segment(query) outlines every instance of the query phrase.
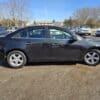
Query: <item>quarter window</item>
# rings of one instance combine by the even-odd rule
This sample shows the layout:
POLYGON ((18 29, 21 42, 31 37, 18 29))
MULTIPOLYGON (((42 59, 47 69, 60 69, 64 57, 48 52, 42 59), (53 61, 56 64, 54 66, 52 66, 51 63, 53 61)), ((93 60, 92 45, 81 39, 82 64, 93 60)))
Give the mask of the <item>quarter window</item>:
POLYGON ((46 34, 45 33, 45 29, 32 29, 34 30, 28 31, 28 34, 29 38, 45 38, 46 34))
POLYGON ((20 31, 13 35, 14 38, 26 38, 27 36, 27 31, 25 30, 21 31, 20 31))

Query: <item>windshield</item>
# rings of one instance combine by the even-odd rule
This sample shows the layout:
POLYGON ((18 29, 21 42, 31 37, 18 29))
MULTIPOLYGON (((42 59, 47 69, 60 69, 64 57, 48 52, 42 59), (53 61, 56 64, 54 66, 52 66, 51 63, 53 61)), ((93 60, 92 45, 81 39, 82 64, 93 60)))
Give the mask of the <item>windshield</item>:
POLYGON ((84 38, 78 35, 76 35, 78 40, 82 40, 84 38))
POLYGON ((84 38, 74 32, 69 33, 73 35, 72 36, 77 40, 81 40, 84 39, 84 38))

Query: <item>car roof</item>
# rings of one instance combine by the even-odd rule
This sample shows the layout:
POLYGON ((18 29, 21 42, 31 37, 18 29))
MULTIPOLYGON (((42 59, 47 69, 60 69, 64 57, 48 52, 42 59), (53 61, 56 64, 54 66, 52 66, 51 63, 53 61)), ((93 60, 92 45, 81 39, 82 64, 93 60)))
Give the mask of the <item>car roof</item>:
POLYGON ((64 28, 62 27, 51 25, 36 25, 34 26, 27 26, 23 28, 28 28, 39 27, 53 27, 64 28))
MULTIPOLYGON (((25 29, 32 28, 43 28, 44 27, 49 28, 53 28, 57 29, 66 30, 65 28, 57 26, 49 25, 37 25, 33 26, 28 26, 21 28, 17 30, 18 31, 25 29)), ((16 32, 16 31, 15 31, 15 32, 16 32)))

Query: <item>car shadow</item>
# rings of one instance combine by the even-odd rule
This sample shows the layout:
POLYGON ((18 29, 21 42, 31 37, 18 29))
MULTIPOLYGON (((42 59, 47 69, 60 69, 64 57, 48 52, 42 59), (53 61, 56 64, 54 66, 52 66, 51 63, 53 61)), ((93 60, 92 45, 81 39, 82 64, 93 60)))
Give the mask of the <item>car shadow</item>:
POLYGON ((6 69, 8 65, 7 64, 4 60, 0 60, 0 67, 5 67, 6 69))
POLYGON ((76 62, 39 62, 37 63, 29 63, 25 66, 40 66, 38 67, 45 65, 43 66, 56 65, 76 65, 78 63, 76 62))
MULTIPOLYGON (((69 66, 79 64, 85 64, 81 62, 39 62, 37 63, 29 63, 24 67, 35 67, 33 66, 37 67, 41 67, 45 66, 49 67, 47 66, 58 65, 56 66, 63 65, 71 65, 69 66)), ((4 61, 0 60, 0 67, 6 68, 10 68, 6 62, 7 61, 4 61)))

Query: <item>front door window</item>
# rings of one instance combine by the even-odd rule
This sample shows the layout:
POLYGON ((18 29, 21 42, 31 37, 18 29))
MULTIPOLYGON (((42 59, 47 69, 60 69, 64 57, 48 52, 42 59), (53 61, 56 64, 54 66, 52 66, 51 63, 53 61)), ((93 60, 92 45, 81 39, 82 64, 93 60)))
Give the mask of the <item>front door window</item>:
POLYGON ((59 30, 53 29, 51 29, 49 30, 50 34, 50 38, 57 39, 67 39, 71 38, 71 35, 69 33, 59 30))

